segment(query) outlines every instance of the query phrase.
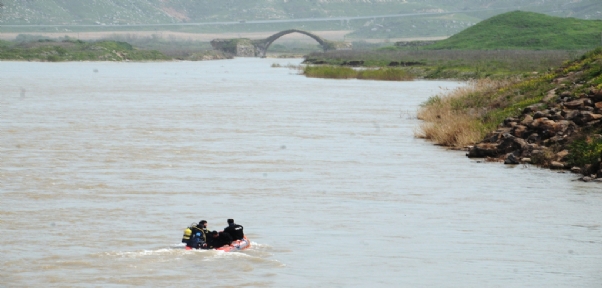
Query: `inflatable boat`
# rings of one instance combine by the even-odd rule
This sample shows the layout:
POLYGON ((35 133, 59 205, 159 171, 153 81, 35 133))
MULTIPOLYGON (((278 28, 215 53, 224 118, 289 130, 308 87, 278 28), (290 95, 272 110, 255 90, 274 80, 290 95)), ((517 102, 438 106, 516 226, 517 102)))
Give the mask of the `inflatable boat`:
MULTIPOLYGON (((229 245, 214 249, 207 249, 210 250, 215 250, 227 252, 234 252, 244 250, 250 247, 251 247, 251 243, 246 236, 241 240, 236 240, 234 241, 229 245)), ((184 248, 187 250, 192 250, 192 248, 187 246, 184 248)))

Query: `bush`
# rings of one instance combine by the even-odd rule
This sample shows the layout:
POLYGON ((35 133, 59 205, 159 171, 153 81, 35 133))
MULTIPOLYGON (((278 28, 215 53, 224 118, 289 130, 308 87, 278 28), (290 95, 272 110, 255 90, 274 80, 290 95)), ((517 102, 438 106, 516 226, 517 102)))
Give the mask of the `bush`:
POLYGON ((588 164, 595 165, 601 161, 602 155, 602 138, 599 137, 595 138, 587 137, 587 138, 576 140, 569 144, 569 149, 570 153, 568 156, 568 163, 573 166, 577 166, 583 168, 588 164))

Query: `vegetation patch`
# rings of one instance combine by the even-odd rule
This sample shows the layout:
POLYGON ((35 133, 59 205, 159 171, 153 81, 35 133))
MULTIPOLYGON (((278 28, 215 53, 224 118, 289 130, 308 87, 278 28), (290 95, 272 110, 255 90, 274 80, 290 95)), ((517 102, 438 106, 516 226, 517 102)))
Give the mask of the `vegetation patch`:
POLYGON ((172 59, 158 51, 154 50, 145 50, 137 49, 128 43, 117 41, 107 41, 87 42, 71 39, 65 39, 61 41, 57 41, 49 39, 42 39, 33 42, 7 43, 0 43, 0 59, 5 60, 18 60, 51 62, 74 61, 147 61, 168 60, 172 59))
POLYGON ((517 75, 523 75, 528 76, 534 73, 542 73, 546 72, 554 67, 558 67, 568 60, 572 60, 586 51, 562 51, 558 50, 550 51, 510 50, 493 51, 473 50, 434 50, 430 51, 420 50, 372 50, 370 51, 339 51, 317 52, 309 54, 305 59, 304 64, 314 64, 348 66, 381 67, 391 67, 406 71, 414 76, 430 79, 455 79, 504 78, 517 75))
POLYGON ((580 172, 588 176, 581 179, 602 178, 601 162, 602 158, 602 57, 602 47, 587 53, 577 60, 569 62, 547 73, 526 78, 509 79, 504 81, 485 79, 472 82, 467 86, 452 91, 444 95, 432 97, 421 106, 417 117, 426 121, 415 135, 434 141, 439 144, 458 148, 470 145, 468 157, 500 157, 506 164, 532 163, 555 169, 570 169, 575 172, 580 172))
POLYGON ((602 30, 602 20, 585 20, 570 18, 555 17, 537 13, 518 11, 514 11, 489 18, 454 35, 449 38, 425 47, 424 49, 461 49, 480 50, 489 49, 508 49, 552 50, 563 49, 571 50, 582 49, 592 49, 600 45, 600 34, 602 30))
POLYGON ((397 81, 407 81, 412 80, 416 77, 404 69, 388 68, 368 69, 356 70, 352 68, 326 65, 327 66, 306 66, 302 72, 308 77, 319 78, 342 79, 348 79, 353 78, 357 79, 374 80, 397 81))

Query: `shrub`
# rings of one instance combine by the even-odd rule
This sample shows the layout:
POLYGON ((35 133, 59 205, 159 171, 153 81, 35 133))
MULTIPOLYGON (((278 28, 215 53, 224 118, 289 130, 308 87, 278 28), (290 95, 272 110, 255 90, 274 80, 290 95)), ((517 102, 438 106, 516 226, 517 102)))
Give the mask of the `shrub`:
POLYGON ((594 138, 588 136, 587 138, 576 140, 569 144, 569 149, 570 153, 568 156, 568 161, 567 161, 570 165, 577 166, 582 168, 588 164, 595 165, 601 161, 602 155, 602 138, 598 137, 594 138))

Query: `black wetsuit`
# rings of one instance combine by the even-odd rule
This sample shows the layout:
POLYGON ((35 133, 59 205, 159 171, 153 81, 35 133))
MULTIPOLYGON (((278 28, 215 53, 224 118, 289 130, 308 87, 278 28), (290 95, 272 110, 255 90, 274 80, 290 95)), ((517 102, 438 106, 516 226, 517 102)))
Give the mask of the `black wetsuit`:
POLYGON ((218 237, 209 236, 210 241, 209 239, 210 247, 213 248, 219 248, 223 246, 229 245, 233 242, 231 235, 225 232, 219 232, 218 237))
POLYGON ((224 229, 224 232, 226 232, 230 234, 232 236, 233 240, 241 240, 244 238, 243 227, 243 226, 233 223, 232 224, 228 224, 230 225, 224 229))

